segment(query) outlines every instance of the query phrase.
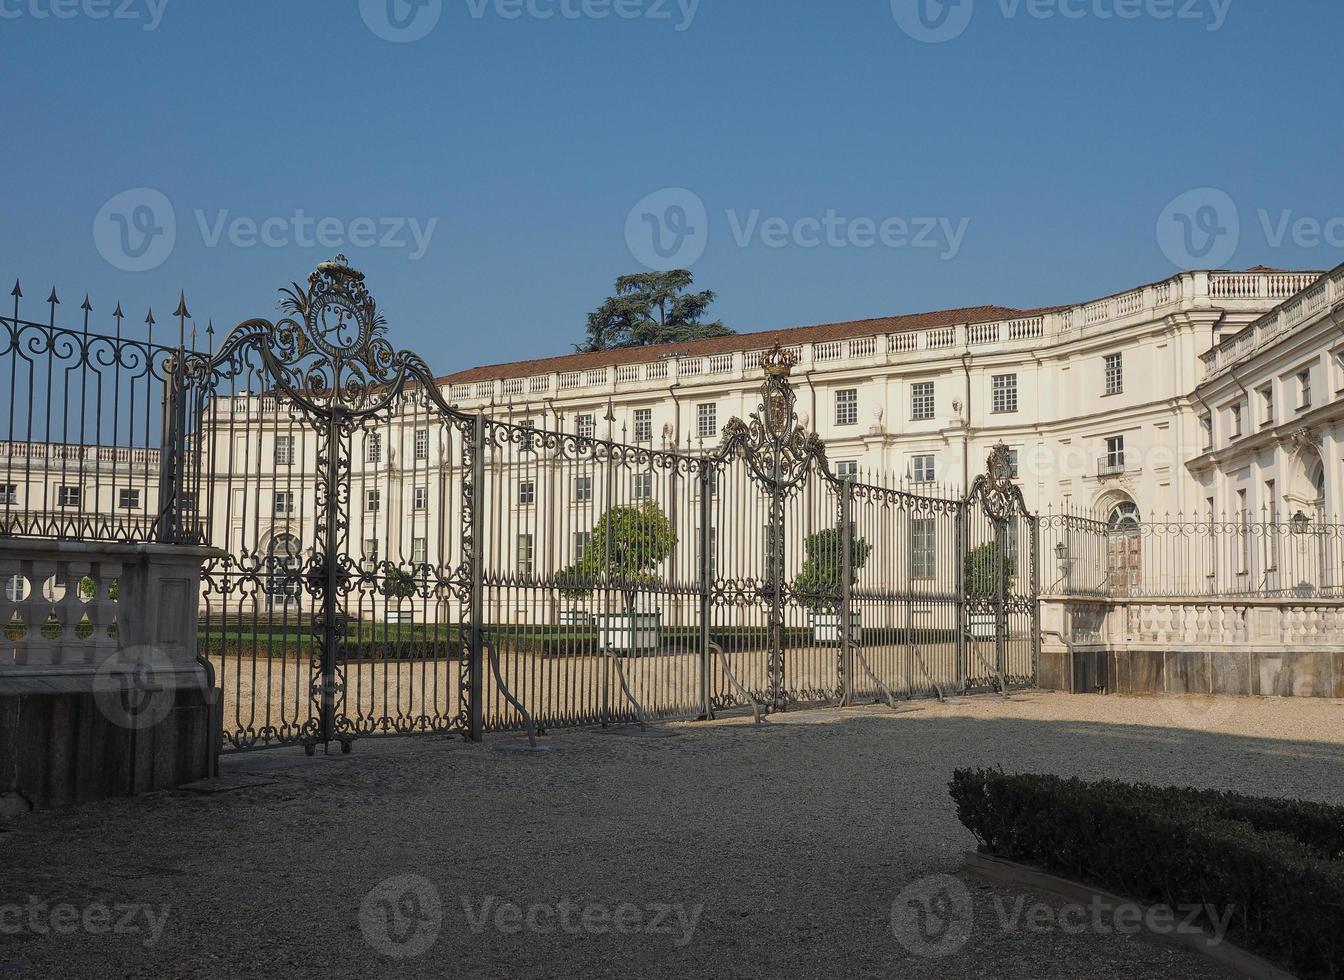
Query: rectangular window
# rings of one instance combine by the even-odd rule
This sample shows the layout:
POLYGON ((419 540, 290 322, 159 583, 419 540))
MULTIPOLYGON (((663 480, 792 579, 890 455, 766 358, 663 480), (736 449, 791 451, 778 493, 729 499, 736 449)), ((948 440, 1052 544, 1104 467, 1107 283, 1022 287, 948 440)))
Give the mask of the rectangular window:
POLYGON ((1298 376, 1298 380, 1300 395, 1300 409, 1306 409, 1312 407, 1311 373, 1309 369, 1299 372, 1298 376))
POLYGON ((715 437, 718 433, 717 418, 717 406, 713 403, 702 403, 697 406, 697 434, 699 438, 706 439, 715 437))
POLYGON ((9 505, 17 504, 17 485, 12 483, 0 484, 0 504, 9 505))
POLYGON ((0 588, 0 597, 7 601, 14 602, 22 601, 25 597, 25 581, 22 575, 14 574, 4 577, 3 582, 3 588, 0 588))
POLYGON ((652 410, 647 408, 634 410, 634 438, 636 442, 652 442, 652 410))
POLYGON ((280 466, 294 465, 295 457, 295 439, 293 435, 285 434, 276 435, 274 449, 274 464, 280 466))
POLYGON ((413 489, 413 509, 419 511, 427 509, 428 499, 428 487, 422 486, 418 486, 413 489))
POLYGON ((1107 395, 1120 394, 1123 390, 1123 362, 1121 353, 1106 354, 1104 359, 1105 391, 1107 395))
POLYGON ((576 420, 576 430, 578 437, 586 439, 593 439, 595 436, 595 417, 591 414, 579 414, 576 420))
POLYGON ((935 410, 934 393, 934 382, 914 382, 911 387, 912 397, 911 416, 913 420, 920 420, 933 419, 935 410))
POLYGON ((414 452, 414 460, 421 461, 428 460, 429 440, 429 433, 427 429, 415 429, 413 440, 414 452))
POLYGON ((1267 386, 1259 390, 1262 407, 1262 424, 1267 427, 1274 425, 1276 421, 1273 388, 1272 386, 1267 386))
POLYGON ((427 561, 427 539, 424 537, 412 537, 411 560, 413 565, 424 565, 427 561))
POLYGON ((1099 471, 1100 475, 1110 475, 1123 473, 1125 469, 1125 445, 1123 436, 1107 437, 1105 441, 1106 449, 1106 456, 1100 461, 1099 471))
POLYGON ((858 477, 858 465, 857 461, 847 460, 845 461, 838 461, 835 465, 835 474, 840 479, 857 481, 858 477))
POLYGON ((382 437, 381 433, 374 432, 367 435, 365 443, 365 453, 366 463, 371 464, 377 464, 381 463, 382 457, 382 437))
POLYGON ((935 481, 935 456, 931 454, 920 454, 912 457, 911 470, 911 479, 917 483, 926 483, 935 481))
POLYGON ((80 488, 76 486, 60 486, 58 489, 58 503, 60 507, 80 507, 82 494, 80 488))
POLYGON ((841 426, 855 425, 858 421, 858 389, 841 389, 836 392, 836 425, 841 426))
POLYGON ((1241 403, 1237 403, 1230 407, 1230 417, 1231 437, 1235 439, 1243 436, 1243 415, 1241 403))
POLYGON ((363 540, 362 559, 361 564, 364 572, 372 572, 376 570, 378 559, 379 543, 376 538, 367 538, 363 540))
POLYGON ((293 491, 278 491, 274 493, 273 504, 273 516, 280 517, 285 517, 290 516, 294 513, 295 505, 293 491))
POLYGON ((379 511, 381 502, 381 493, 380 489, 371 489, 366 491, 366 502, 365 511, 371 513, 379 511))
POLYGON ((575 491, 574 498, 576 502, 587 502, 592 500, 593 496, 593 477, 589 476, 580 476, 575 478, 575 491))
POLYGON ((536 484, 532 481, 523 481, 518 484, 518 502, 520 506, 530 506, 536 503, 536 484))
POLYGON ((653 495, 654 474, 651 472, 641 472, 634 475, 634 482, 633 495, 634 499, 639 500, 650 499, 653 495))
POLYGON ((911 577, 919 579, 927 579, 934 578, 936 573, 936 521, 932 518, 915 518, 911 520, 910 535, 911 577))
POLYGON ((140 508, 141 494, 140 489, 128 488, 119 490, 118 495, 118 503, 119 509, 126 510, 135 510, 140 508))
POLYGON ((574 534, 574 557, 575 561, 582 561, 587 557, 589 549, 591 545, 592 531, 576 531, 574 534))
POLYGON ((517 535, 517 563, 516 567, 518 575, 525 578, 530 578, 534 573, 534 536, 529 533, 517 535))
POLYGON ((1012 413, 1018 411, 1017 374, 993 375, 991 381, 992 402, 991 407, 993 413, 1012 413))
POLYGON ((1010 479, 1015 480, 1019 479, 1019 454, 1017 449, 1009 449, 1006 453, 1010 479))

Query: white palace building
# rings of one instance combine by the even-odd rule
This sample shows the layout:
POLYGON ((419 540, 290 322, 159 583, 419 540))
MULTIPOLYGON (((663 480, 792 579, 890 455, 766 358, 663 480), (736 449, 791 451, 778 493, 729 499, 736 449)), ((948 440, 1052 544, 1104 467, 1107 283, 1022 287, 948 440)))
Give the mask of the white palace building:
POLYGON ((1316 521, 1338 512, 1344 480, 1344 265, 1328 274, 1269 270, 1191 272, 1087 303, 1033 310, 988 306, 749 333, 682 344, 553 357, 465 370, 440 379, 448 400, 463 409, 579 434, 691 451, 716 444, 725 421, 757 410, 760 355, 778 343, 798 356, 793 374, 803 424, 821 434, 837 472, 857 471, 879 483, 896 479, 916 493, 923 485, 962 488, 977 474, 991 446, 1009 445, 1028 506, 1037 511, 1079 509, 1122 520, 1130 512, 1194 516, 1254 514, 1259 521, 1301 513, 1316 521))

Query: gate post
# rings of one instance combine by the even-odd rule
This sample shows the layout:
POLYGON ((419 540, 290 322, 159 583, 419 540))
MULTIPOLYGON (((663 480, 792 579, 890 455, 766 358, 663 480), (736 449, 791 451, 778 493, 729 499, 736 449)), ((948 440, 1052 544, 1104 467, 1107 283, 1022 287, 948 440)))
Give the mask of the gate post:
POLYGON ((958 692, 964 692, 967 687, 967 658, 966 635, 967 628, 966 613, 967 596, 966 591, 965 566, 968 549, 968 531, 969 501, 959 501, 956 509, 955 550, 954 556, 956 589, 955 606, 955 652, 958 692))
POLYGON ((470 594, 469 605, 470 635, 466 692, 468 703, 468 738, 475 743, 483 741, 484 721, 483 660, 484 654, 483 593, 485 527, 485 416, 479 413, 473 418, 472 458, 470 462, 472 474, 470 574, 470 594))
POLYGON ((711 525, 713 513, 712 499, 716 470, 711 462, 702 458, 702 468, 700 474, 700 525, 698 533, 700 558, 699 569, 699 682, 700 718, 704 720, 712 719, 710 628, 715 557, 712 552, 713 538, 711 525))
POLYGON ((995 608, 995 643, 996 673, 1001 683, 1005 674, 1006 662, 1008 619, 1007 612, 1007 562, 1006 549, 1007 537, 1006 530, 1010 516, 1002 515, 993 519, 994 532, 995 608))
POLYGON ((852 705, 854 696, 853 669, 854 664, 852 611, 853 559, 853 481, 846 479, 840 483, 840 618, 840 646, 838 662, 842 689, 841 706, 852 705))
POLYGON ((1030 581, 1031 585, 1032 679, 1035 686, 1040 685, 1039 665, 1042 642, 1040 602, 1040 564, 1039 539, 1040 521, 1038 516, 1028 514, 1027 519, 1031 532, 1030 555, 1032 568, 1030 581))
POLYGON ((171 370, 165 370, 162 433, 160 455, 158 505, 153 538, 160 543, 174 543, 181 535, 181 500, 182 480, 180 444, 183 438, 184 420, 184 405, 183 398, 184 350, 179 346, 176 359, 168 362, 173 365, 171 370))

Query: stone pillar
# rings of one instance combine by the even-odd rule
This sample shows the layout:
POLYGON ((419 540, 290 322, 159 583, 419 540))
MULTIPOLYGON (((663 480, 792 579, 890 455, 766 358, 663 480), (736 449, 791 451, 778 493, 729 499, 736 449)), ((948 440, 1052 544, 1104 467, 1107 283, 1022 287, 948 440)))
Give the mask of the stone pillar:
POLYGON ((0 750, 0 812, 48 807, 175 786, 213 775, 217 769, 221 721, 213 674, 208 662, 198 659, 197 627, 202 562, 220 553, 205 548, 150 544, 0 539, 0 750))

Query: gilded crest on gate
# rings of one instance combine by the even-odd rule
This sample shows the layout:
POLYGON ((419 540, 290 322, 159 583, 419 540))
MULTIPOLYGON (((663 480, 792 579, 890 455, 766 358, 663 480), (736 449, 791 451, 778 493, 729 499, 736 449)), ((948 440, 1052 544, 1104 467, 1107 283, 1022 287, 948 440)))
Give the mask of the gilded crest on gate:
POLYGON ((793 485, 805 476, 814 460, 826 467, 825 445, 819 436, 803 427, 795 410, 796 395, 789 380, 792 369, 799 361, 796 352, 777 346, 760 356, 760 364, 766 378, 761 388, 758 410, 745 421, 734 417, 725 427, 721 453, 738 452, 762 481, 782 487, 793 485))

